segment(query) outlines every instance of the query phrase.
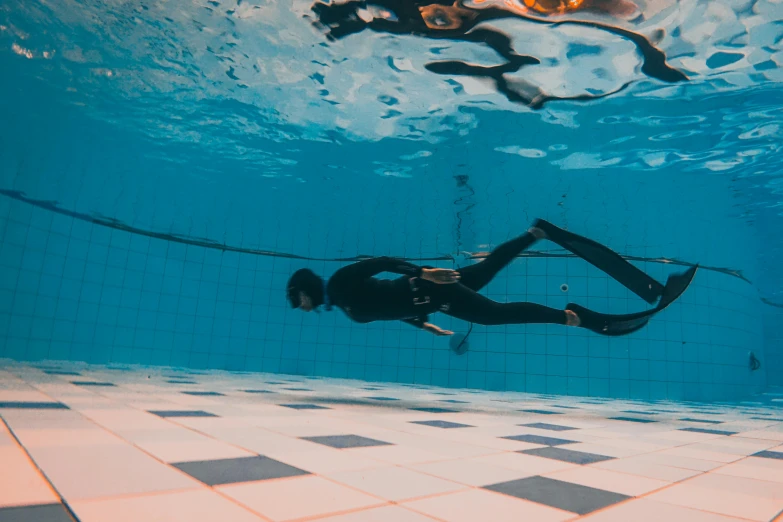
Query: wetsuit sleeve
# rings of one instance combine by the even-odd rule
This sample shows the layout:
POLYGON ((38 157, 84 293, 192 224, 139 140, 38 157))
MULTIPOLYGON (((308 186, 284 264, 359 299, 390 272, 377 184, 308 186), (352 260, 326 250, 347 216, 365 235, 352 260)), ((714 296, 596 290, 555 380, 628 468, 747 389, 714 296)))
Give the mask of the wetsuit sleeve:
POLYGON ((384 256, 365 260, 341 268, 338 272, 341 278, 359 279, 362 280, 383 272, 389 272, 414 277, 420 277, 423 268, 399 259, 384 256))
POLYGON ((426 316, 422 317, 415 318, 409 319, 405 319, 401 321, 403 322, 418 328, 423 329, 425 323, 428 322, 428 318, 429 317, 426 316))

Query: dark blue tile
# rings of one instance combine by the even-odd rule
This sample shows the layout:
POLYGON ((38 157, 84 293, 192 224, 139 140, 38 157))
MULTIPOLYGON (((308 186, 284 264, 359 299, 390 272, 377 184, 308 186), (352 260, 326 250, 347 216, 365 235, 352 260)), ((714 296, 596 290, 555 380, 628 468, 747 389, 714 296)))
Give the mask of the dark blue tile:
POLYGON ((695 422, 709 424, 721 424, 722 422, 723 421, 710 420, 706 419, 684 418, 679 420, 689 422, 695 422))
POLYGON ((309 474, 308 472, 264 456, 202 461, 170 464, 196 479, 210 486, 266 480, 305 475, 309 474))
POLYGON ((522 435, 501 437, 501 438, 523 442, 552 446, 577 443, 577 441, 556 438, 529 434, 524 434, 522 435))
POLYGON ((280 404, 279 406, 300 410, 315 409, 330 409, 326 407, 314 404, 280 404))
POLYGON ((193 396, 224 396, 224 394, 218 392, 206 391, 184 391, 183 394, 185 394, 193 396))
POLYGON ((643 419, 618 416, 620 417, 611 417, 607 419, 612 420, 614 420, 631 422, 642 423, 652 423, 657 422, 657 421, 650 419, 643 419))
POLYGON ((0 508, 0 522, 73 522, 74 519, 63 505, 59 504, 51 504, 27 506, 15 507, 8 507, 0 508))
POLYGON ((459 428, 474 427, 474 426, 446 421, 436 420, 431 421, 411 421, 411 423, 440 428, 449 429, 459 428))
POLYGON ((652 411, 645 411, 627 410, 623 410, 622 413, 625 413, 639 415, 656 415, 659 413, 652 411))
POLYGON ((331 436, 302 437, 301 439, 339 449, 344 449, 362 447, 369 447, 393 445, 390 443, 373 439, 356 435, 333 435, 331 436))
POLYGON ((269 394, 276 393, 276 392, 265 390, 248 389, 246 390, 241 390, 246 393, 257 394, 269 394))
POLYGON ((751 417, 751 419, 758 420, 762 420, 774 422, 783 422, 783 418, 763 417, 751 417))
POLYGON ((521 450, 517 453, 522 453, 580 465, 585 465, 614 459, 614 457, 607 456, 571 450, 564 448, 549 446, 549 447, 521 450))
POLYGON ((107 382, 87 381, 71 381, 72 384, 80 386, 101 387, 115 387, 116 385, 112 383, 107 382))
POLYGON ((458 410, 449 409, 434 407, 422 407, 420 408, 409 408, 414 411, 418 411, 430 413, 453 413, 458 410))
POLYGON ((553 405, 553 407, 565 409, 580 409, 579 407, 564 405, 553 405))
POLYGON ((44 373, 51 375, 73 376, 80 376, 82 375, 78 372, 71 371, 57 370, 46 370, 44 373))
POLYGON ((289 388, 283 388, 283 390, 292 391, 313 391, 312 389, 306 388, 296 387, 293 387, 289 388))
POLYGON ((763 451, 750 455, 754 457, 766 458, 770 459, 783 460, 783 452, 770 451, 766 450, 768 451, 763 451))
POLYGON ((531 423, 527 424, 522 424, 518 426, 521 426, 533 428, 554 431, 563 431, 574 430, 578 428, 576 428, 567 426, 557 425, 545 423, 531 423))
POLYGON ((563 510, 582 515, 607 507, 630 498, 628 496, 566 482, 537 476, 486 486, 483 488, 489 490, 563 510))
POLYGON ((366 405, 370 404, 365 400, 352 398, 330 398, 312 398, 310 399, 321 403, 328 404, 359 405, 366 405))
POLYGON ((729 436, 737 434, 739 432, 733 432, 727 431, 698 428, 688 427, 690 428, 683 428, 678 431, 684 431, 698 433, 710 434, 721 435, 725 435, 729 436))
POLYGON ((399 399, 391 397, 366 397, 366 399, 381 401, 397 401, 401 399, 399 399))
POLYGON ((539 414, 546 415, 553 415, 562 414, 562 412, 551 411, 547 410, 531 409, 525 409, 521 410, 517 410, 523 412, 539 414))
POLYGON ((456 404, 469 404, 469 402, 468 401, 464 401, 451 399, 440 399, 442 400, 438 400, 438 402, 442 402, 456 404))
POLYGON ((176 380, 172 379, 171 380, 167 380, 166 382, 172 384, 198 384, 194 381, 180 380, 176 380))
POLYGON ((218 417, 217 415, 203 411, 197 410, 151 410, 147 412, 164 418, 189 417, 218 417))
POLYGON ((15 401, 6 401, 4 402, 0 402, 0 409, 33 409, 37 410, 48 409, 70 409, 65 404, 57 402, 37 402, 15 401))

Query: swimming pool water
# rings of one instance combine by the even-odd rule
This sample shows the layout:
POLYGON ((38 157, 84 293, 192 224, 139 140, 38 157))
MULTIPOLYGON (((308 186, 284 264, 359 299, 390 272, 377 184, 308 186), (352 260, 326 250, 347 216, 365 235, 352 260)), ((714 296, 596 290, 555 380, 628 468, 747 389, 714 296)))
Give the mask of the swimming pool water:
MULTIPOLYGON (((109 2, 9 2, 0 12, 0 154, 0 357, 24 360, 56 359, 272 372, 481 389, 648 399, 735 400, 782 382, 783 352, 778 328, 783 286, 775 264, 780 255, 780 2, 639 2, 637 17, 588 12, 565 15, 594 25, 545 24, 510 16, 480 26, 510 36, 516 53, 540 61, 503 74, 501 86, 492 74, 506 59, 481 42, 367 30, 336 41, 326 39, 308 2, 278 3, 241 1, 183 5, 109 2), (703 265, 689 292, 641 331, 625 338, 603 338, 583 330, 539 325, 473 328, 467 354, 452 354, 448 342, 399 323, 351 324, 341 313, 303 314, 288 309, 283 288, 292 270, 305 266, 326 275, 358 256, 394 255, 449 268, 472 263, 471 257, 523 232, 537 216, 608 245, 660 280, 691 262, 703 265), (667 81, 664 73, 645 70, 645 55, 631 37, 594 26, 599 22, 644 36, 687 81, 667 81), (481 74, 447 74, 430 64, 445 61, 483 67, 481 74), (537 108, 508 92, 546 94, 554 99, 537 108), (759 370, 750 368, 751 353, 762 363, 759 370)), ((492 282, 485 294, 500 301, 529 300, 560 308, 570 301, 612 314, 638 311, 648 306, 593 268, 544 241, 492 282)), ((470 325, 436 315, 438 325, 464 334, 470 325)))

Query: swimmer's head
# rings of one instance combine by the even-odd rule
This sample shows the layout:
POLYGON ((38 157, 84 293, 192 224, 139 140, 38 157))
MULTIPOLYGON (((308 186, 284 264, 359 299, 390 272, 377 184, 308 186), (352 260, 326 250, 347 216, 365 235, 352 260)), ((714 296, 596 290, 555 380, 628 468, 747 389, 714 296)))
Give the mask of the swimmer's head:
POLYGON ((309 269, 300 269, 293 274, 289 280, 287 287, 287 296, 292 308, 299 308, 306 312, 312 311, 319 306, 324 303, 324 284, 322 278, 309 269))
POLYGON ((583 8, 587 2, 584 0, 523 0, 526 7, 541 14, 551 15, 552 14, 562 14, 583 8))
POLYGON ((462 7, 457 0, 453 5, 447 6, 436 4, 428 5, 419 7, 419 11, 423 20, 429 29, 438 30, 453 30, 461 28, 464 22, 476 18, 478 12, 462 7))

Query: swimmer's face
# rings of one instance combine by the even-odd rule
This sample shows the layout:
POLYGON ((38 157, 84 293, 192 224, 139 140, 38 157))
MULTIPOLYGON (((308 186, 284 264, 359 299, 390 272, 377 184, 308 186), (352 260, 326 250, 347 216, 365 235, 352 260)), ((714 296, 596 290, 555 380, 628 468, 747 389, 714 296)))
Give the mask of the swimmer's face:
POLYGON ((305 312, 309 312, 313 310, 312 299, 305 293, 300 291, 299 293, 300 305, 300 309, 305 312))
POLYGON ((529 8, 542 14, 562 14, 571 11, 577 10, 585 6, 585 0, 524 0, 524 4, 529 8))

